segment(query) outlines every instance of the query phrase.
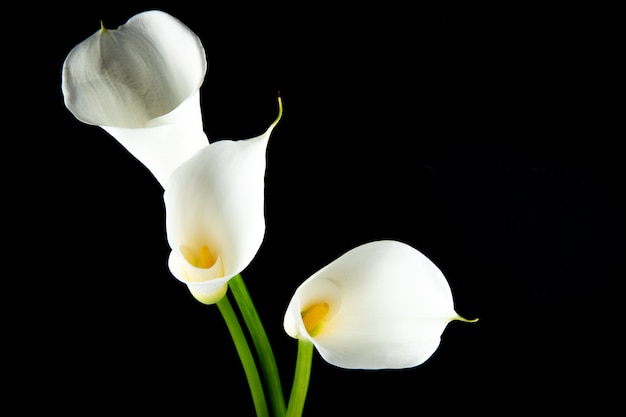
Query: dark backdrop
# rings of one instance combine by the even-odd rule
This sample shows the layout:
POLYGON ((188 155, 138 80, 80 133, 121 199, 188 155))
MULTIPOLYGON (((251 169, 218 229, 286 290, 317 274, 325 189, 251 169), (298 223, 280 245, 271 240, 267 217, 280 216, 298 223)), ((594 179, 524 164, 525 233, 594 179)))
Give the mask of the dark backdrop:
POLYGON ((258 255, 243 274, 273 344, 288 395, 297 346, 282 330, 282 316, 292 293, 300 282, 350 248, 374 239, 399 239, 419 249, 439 265, 451 284, 459 314, 480 320, 477 324, 451 323, 443 334, 441 348, 423 366, 403 371, 362 372, 337 369, 315 356, 305 416, 361 415, 381 408, 385 415, 475 413, 507 416, 510 411, 557 412, 608 407, 615 399, 622 357, 616 354, 620 340, 623 222, 620 133, 610 128, 619 114, 609 100, 616 98, 617 51, 612 46, 617 33, 610 10, 559 7, 421 7, 361 6, 348 10, 318 4, 216 7, 192 2, 155 1, 127 3, 104 2, 31 10, 19 19, 29 37, 16 34, 8 65, 11 113, 5 123, 20 126, 9 136, 5 180, 9 187, 7 227, 18 232, 10 240, 7 300, 8 361, 17 372, 8 385, 25 398, 19 406, 90 415, 96 409, 110 414, 180 409, 174 415, 215 415, 213 409, 228 406, 236 416, 254 414, 242 369, 217 308, 197 303, 168 271, 162 192, 156 180, 111 137, 97 127, 81 124, 64 107, 60 89, 60 70, 68 50, 100 28, 100 20, 113 29, 138 12, 154 8, 167 11, 187 24, 204 42, 210 67, 201 94, 206 133, 211 139, 256 137, 275 118, 277 91, 283 96, 285 112, 269 143, 266 188, 267 235, 258 255))

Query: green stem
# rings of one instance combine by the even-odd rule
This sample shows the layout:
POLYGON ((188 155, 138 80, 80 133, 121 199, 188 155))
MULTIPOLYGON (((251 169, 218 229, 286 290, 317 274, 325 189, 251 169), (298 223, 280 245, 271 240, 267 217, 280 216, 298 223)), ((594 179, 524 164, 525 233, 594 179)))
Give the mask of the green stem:
POLYGON ((301 417, 302 414, 310 380, 311 369, 314 346, 312 342, 299 339, 298 342, 298 351, 295 372, 294 380, 287 410, 286 417, 301 417))
POLYGON ((251 336, 254 345, 257 352, 261 368, 267 387, 270 403, 276 417, 285 417, 286 407, 278 370, 275 358, 268 338, 258 313, 241 275, 240 274, 229 280, 229 286, 242 314, 251 336))
POLYGON ((258 417, 269 417, 269 413, 261 381, 255 361, 244 334, 238 319, 226 294, 217 304, 229 330, 244 369, 248 382, 256 411, 258 417))

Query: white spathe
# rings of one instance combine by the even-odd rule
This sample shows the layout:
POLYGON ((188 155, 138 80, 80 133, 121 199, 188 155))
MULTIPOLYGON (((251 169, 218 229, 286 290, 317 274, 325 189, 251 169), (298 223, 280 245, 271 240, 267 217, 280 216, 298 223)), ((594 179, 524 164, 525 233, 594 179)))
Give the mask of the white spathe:
POLYGON ((164 193, 167 239, 172 250, 168 262, 171 273, 178 279, 186 284, 194 297, 203 304, 213 304, 220 300, 225 294, 229 280, 244 270, 256 255, 264 239, 265 229, 264 197, 265 187, 266 151, 271 132, 280 119, 282 112, 282 104, 279 98, 279 116, 262 135, 250 139, 217 141, 204 148, 175 170, 164 193))
POLYGON ((164 187, 172 170, 209 143, 204 131, 200 106, 199 90, 205 78, 207 67, 205 51, 199 38, 185 25, 177 19, 162 11, 152 10, 137 14, 116 29, 110 30, 103 27, 71 50, 63 63, 62 74, 62 90, 66 106, 77 119, 87 124, 100 126, 115 138, 132 154, 150 170, 164 187))
POLYGON ((453 320, 469 321, 456 314, 450 286, 439 268, 423 254, 409 245, 394 240, 381 240, 364 244, 349 251, 314 274, 300 285, 289 303, 284 319, 284 329, 291 337, 308 340, 313 343, 324 360, 336 366, 351 369, 396 369, 414 367, 421 364, 431 357, 440 344, 441 335, 449 322, 453 320), (313 335, 306 329, 302 314, 313 306, 327 304, 328 310, 313 335))

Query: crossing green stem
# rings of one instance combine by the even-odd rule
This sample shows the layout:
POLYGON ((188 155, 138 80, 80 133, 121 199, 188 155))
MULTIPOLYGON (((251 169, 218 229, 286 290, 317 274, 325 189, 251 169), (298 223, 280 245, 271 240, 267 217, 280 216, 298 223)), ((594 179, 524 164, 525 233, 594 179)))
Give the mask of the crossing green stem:
POLYGON ((258 313, 241 275, 240 274, 229 280, 229 286, 245 322, 250 334, 257 353, 261 369, 264 379, 270 403, 275 417, 285 417, 286 407, 279 374, 272 348, 258 313))
POLYGON ((237 316, 232 307, 228 298, 228 293, 221 300, 216 303, 221 313, 229 330, 244 369, 252 396, 257 415, 257 417, 269 417, 269 412, 262 384, 255 361, 237 316))

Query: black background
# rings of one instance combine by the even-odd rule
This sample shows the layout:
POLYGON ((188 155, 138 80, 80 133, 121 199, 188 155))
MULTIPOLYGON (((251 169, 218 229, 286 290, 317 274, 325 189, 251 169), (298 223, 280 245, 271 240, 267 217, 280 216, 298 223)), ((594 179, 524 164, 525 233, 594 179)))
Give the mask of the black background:
POLYGON ((243 371, 217 308, 198 304, 168 271, 162 190, 150 173, 100 128, 79 123, 64 107, 60 87, 60 69, 69 49, 99 29, 100 19, 111 30, 142 10, 159 8, 182 20, 202 39, 210 66, 200 94, 206 131, 210 139, 256 137, 275 118, 277 91, 284 98, 284 116, 270 140, 266 178, 266 238, 257 256, 243 274, 274 347, 286 395, 291 383, 297 343, 282 330, 282 316, 293 291, 301 281, 352 247, 376 239, 398 239, 420 249, 440 267, 450 282, 459 314, 480 320, 477 324, 451 323, 443 334, 441 347, 427 363, 411 370, 366 372, 337 369, 315 356, 305 416, 363 415, 379 408, 386 415, 477 413, 506 416, 511 412, 560 412, 589 409, 598 415, 616 401, 621 373, 621 298, 623 228, 621 131, 611 129, 619 114, 616 105, 617 28, 612 10, 521 6, 362 6, 347 10, 315 4, 215 7, 209 4, 165 1, 116 3, 108 1, 75 6, 44 6, 18 19, 30 37, 13 36, 9 53, 19 63, 4 65, 10 80, 7 126, 18 124, 6 149, 7 228, 11 230, 6 306, 8 365, 13 370, 8 397, 21 398, 20 407, 83 414, 174 410, 175 415, 217 415, 213 410, 228 407, 230 415, 254 415, 243 371))

